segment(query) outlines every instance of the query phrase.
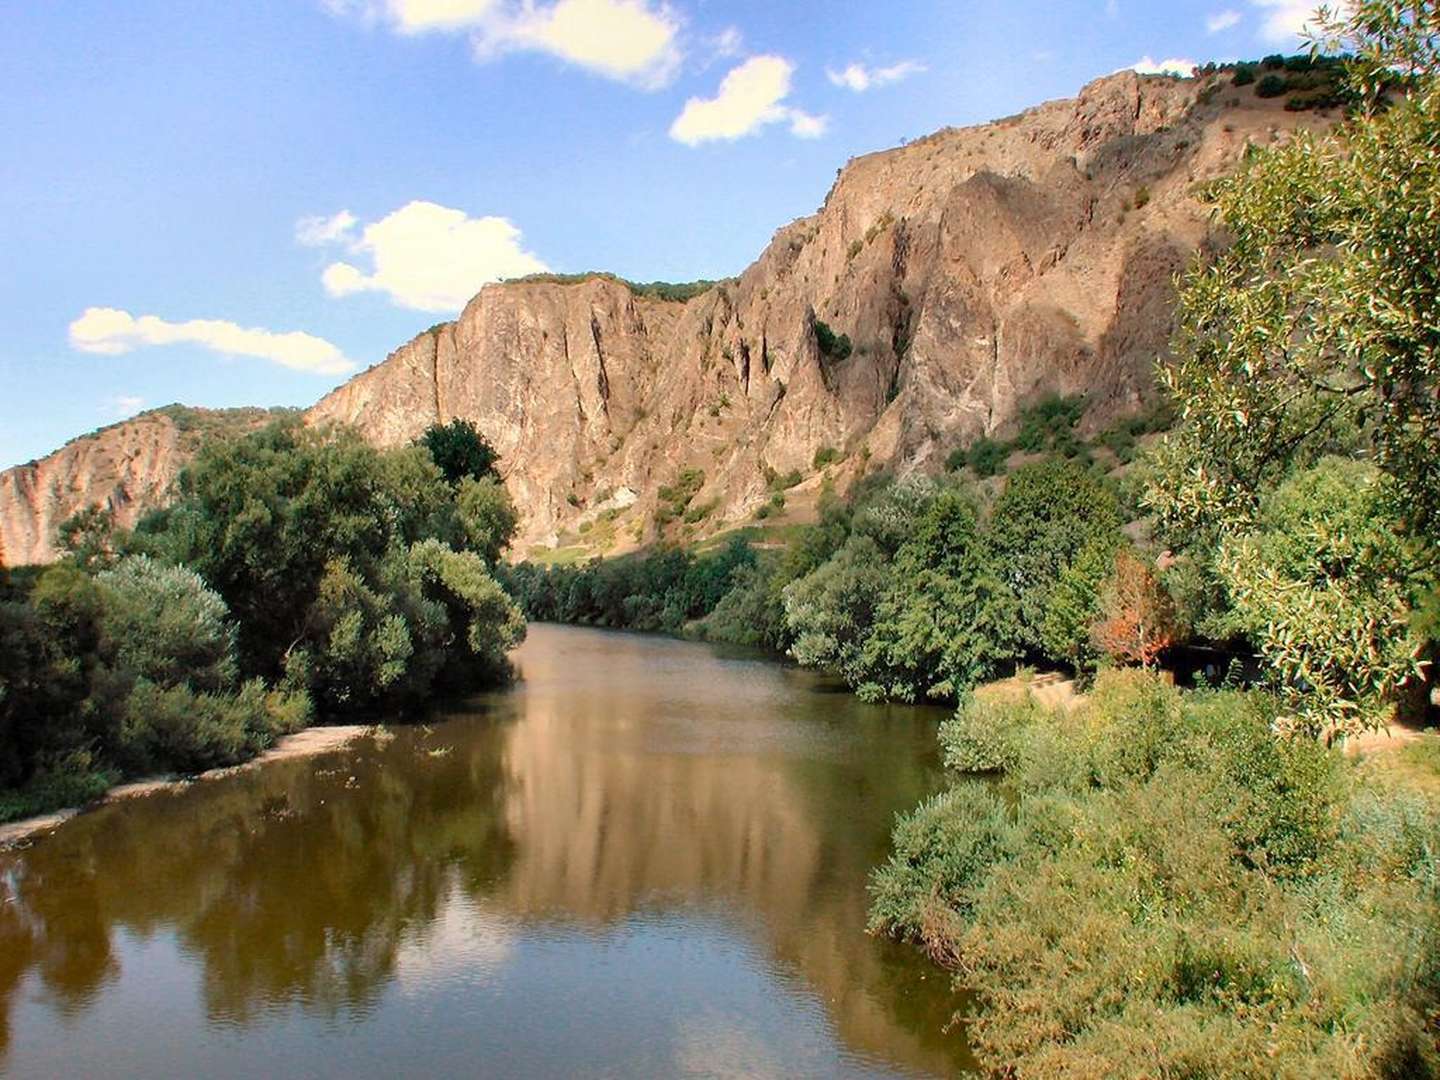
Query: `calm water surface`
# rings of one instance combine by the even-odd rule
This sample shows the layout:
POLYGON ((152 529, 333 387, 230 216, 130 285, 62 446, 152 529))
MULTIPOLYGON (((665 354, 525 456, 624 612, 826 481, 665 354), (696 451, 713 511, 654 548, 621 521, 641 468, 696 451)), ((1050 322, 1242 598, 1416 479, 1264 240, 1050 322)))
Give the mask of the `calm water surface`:
POLYGON ((26 850, 0 856, 0 1074, 7 1076, 842 1076, 953 1075, 966 1064, 961 1035, 941 1032, 955 1004, 943 977, 911 951, 864 935, 867 870, 885 856, 892 816, 939 786, 933 711, 868 707, 801 672, 668 639, 535 625, 517 658, 524 682, 431 723, 324 757, 278 764, 84 815, 26 850))

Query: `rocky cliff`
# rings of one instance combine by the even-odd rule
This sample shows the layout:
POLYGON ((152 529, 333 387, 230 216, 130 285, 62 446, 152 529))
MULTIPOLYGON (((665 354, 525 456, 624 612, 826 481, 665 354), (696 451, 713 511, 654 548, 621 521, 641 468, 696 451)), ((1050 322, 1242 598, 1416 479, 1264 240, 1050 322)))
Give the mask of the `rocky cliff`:
MULTIPOLYGON (((1141 406, 1172 329, 1173 275, 1219 238, 1194 185, 1232 169, 1247 146, 1331 122, 1315 113, 1292 113, 1226 81, 1145 77, 1125 72, 1092 83, 1076 99, 1054 102, 985 126, 949 130, 847 163, 818 213, 785 226, 745 273, 685 302, 666 300, 608 278, 517 281, 485 288, 452 323, 430 329, 323 399, 305 415, 310 423, 353 423, 377 445, 404 444, 434 422, 470 418, 500 450, 505 479, 522 513, 521 554, 563 543, 617 550, 655 538, 659 490, 688 468, 704 474, 686 523, 669 527, 695 537, 748 522, 768 498, 767 477, 797 470, 803 477, 792 506, 820 486, 815 453, 831 447, 842 456, 826 473, 840 479, 869 467, 936 468, 950 448, 1007 428, 1025 402, 1048 391, 1088 394, 1090 425, 1141 406)), ((48 530, 71 510, 97 499, 126 509, 159 497, 182 457, 160 436, 151 451, 115 456, 138 439, 120 427, 0 477, 0 521, 12 563, 49 558, 48 530)))

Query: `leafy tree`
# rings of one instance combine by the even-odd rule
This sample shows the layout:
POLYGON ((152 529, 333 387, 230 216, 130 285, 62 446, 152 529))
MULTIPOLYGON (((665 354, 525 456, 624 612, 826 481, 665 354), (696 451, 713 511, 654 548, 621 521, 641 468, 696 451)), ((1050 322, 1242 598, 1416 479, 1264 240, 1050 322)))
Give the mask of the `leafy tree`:
POLYGON ((1123 663, 1137 663, 1148 668, 1178 639, 1178 628, 1174 605, 1150 563, 1131 548, 1122 547, 1114 555, 1112 572, 1099 597, 1100 618, 1093 627, 1092 636, 1096 646, 1113 659, 1123 663))
POLYGON ((222 596, 238 619, 241 671, 309 691, 325 713, 368 711, 420 699, 440 675, 494 678, 496 653, 515 643, 516 610, 496 608, 493 592, 480 587, 456 589, 445 572, 461 565, 436 553, 436 545, 488 580, 487 561, 495 559, 514 526, 507 501, 494 481, 462 476, 453 489, 423 448, 377 452, 349 430, 315 431, 282 422, 242 439, 207 444, 180 477, 175 505, 138 525, 136 544, 195 570, 222 596), (462 663, 450 644, 466 641, 481 662, 462 663), (481 554, 465 555, 466 546, 478 547, 481 554))
POLYGON ((786 625, 794 640, 789 652, 803 665, 828 669, 839 673, 853 687, 866 682, 865 644, 878 607, 887 591, 890 579, 888 559, 870 536, 854 535, 835 554, 810 573, 786 586, 783 595, 786 625))
POLYGON ((463 479, 482 480, 488 478, 498 481, 499 475, 495 468, 500 456, 470 421, 456 418, 446 425, 434 424, 416 442, 426 448, 448 483, 457 487, 463 479))
POLYGON ((876 611, 874 624, 864 642, 859 665, 852 665, 851 679, 858 678, 862 698, 892 698, 907 701, 935 698, 950 700, 986 677, 1014 653, 1016 622, 1014 597, 992 567, 973 504, 959 492, 947 491, 936 496, 916 523, 913 536, 899 548, 889 575, 889 586, 876 611))
POLYGON ((1102 588, 1115 566, 1115 551, 1120 541, 1119 533, 1093 537, 1061 573, 1052 591, 1040 632, 1041 646, 1046 655, 1081 669, 1092 667, 1097 657, 1092 641, 1092 628, 1101 617, 1102 588))
POLYGON ((57 547, 65 552, 87 571, 97 571, 113 563, 115 556, 115 519, 113 511, 94 505, 80 510, 59 525, 56 535, 57 547))
POLYGON ((988 535, 996 569, 1019 601, 1019 643, 1025 648, 1042 652, 1044 627, 1053 591, 1065 571, 1088 544, 1115 541, 1120 524, 1118 503, 1112 491, 1096 475, 1074 463, 1052 460, 1026 465, 1011 474, 991 513, 988 535))
POLYGON ((1216 567, 1232 602, 1237 626, 1250 636, 1271 665, 1294 710, 1287 722, 1310 732, 1345 733, 1382 721, 1402 685, 1422 678, 1423 641, 1409 615, 1425 580, 1416 545, 1397 529, 1384 475, 1366 463, 1331 458, 1289 480, 1263 499, 1252 531, 1224 539, 1216 567))
POLYGON ((494 566, 513 539, 519 520, 518 513, 505 487, 493 477, 478 479, 467 477, 460 481, 456 496, 456 510, 466 546, 481 555, 489 565, 494 566))
POLYGON ((1351 80, 1362 100, 1372 101, 1401 71, 1412 77, 1409 92, 1327 134, 1299 133, 1285 144, 1252 152, 1238 173, 1213 185, 1210 195, 1234 242, 1214 263, 1192 270, 1181 291, 1174 359, 1161 374, 1185 418, 1158 458, 1161 475, 1150 496, 1163 525, 1179 534, 1252 519, 1264 489, 1328 452, 1365 450, 1392 479, 1398 517, 1414 536, 1434 536, 1440 516, 1440 308, 1440 280, 1430 271, 1440 242, 1440 97, 1436 84, 1440 16, 1433 5, 1364 0, 1328 30, 1358 53, 1351 80))
POLYGON ((131 675, 166 687, 185 683, 204 691, 230 690, 237 680, 236 630, 223 599, 191 569, 163 564, 145 555, 128 556, 95 577, 101 594, 97 624, 103 640, 100 647, 111 663, 131 675))

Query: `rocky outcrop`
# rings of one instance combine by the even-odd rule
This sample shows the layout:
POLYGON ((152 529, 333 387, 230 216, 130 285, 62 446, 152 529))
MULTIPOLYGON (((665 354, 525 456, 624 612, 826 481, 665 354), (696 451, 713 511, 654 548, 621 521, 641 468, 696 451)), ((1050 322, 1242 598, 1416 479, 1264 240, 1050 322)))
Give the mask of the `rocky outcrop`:
MULTIPOLYGON (((831 446, 844 455, 831 476, 882 466, 905 470, 935 467, 952 447, 1007 428, 1027 401, 1048 391, 1089 394, 1091 425, 1141 406, 1172 330, 1173 278, 1197 252, 1218 241, 1208 210, 1194 196, 1195 184, 1233 169, 1247 144, 1284 138, 1294 127, 1329 123, 1221 83, 1140 76, 1126 72, 1092 83, 1077 99, 1050 103, 994 124, 947 131, 848 163, 818 213, 785 226, 746 272, 684 303, 665 301, 601 276, 578 282, 523 281, 486 287, 454 321, 429 330, 328 396, 306 414, 309 423, 352 423, 378 446, 407 443, 433 422, 470 418, 502 452, 504 477, 523 515, 520 551, 578 541, 582 527, 597 548, 630 546, 654 538, 658 490, 687 468, 705 473, 689 529, 696 536, 748 522, 767 497, 767 475, 797 470, 807 477, 792 505, 822 482, 811 467, 817 450, 831 446), (852 349, 821 350, 824 329, 848 337, 852 349)), ((112 483, 113 469, 82 482, 85 459, 67 447, 64 465, 32 464, 37 479, 0 478, 0 509, 12 562, 49 554, 34 499, 49 500, 45 524, 112 483), (39 480, 45 469, 58 469, 64 479, 39 480)), ((162 467, 143 491, 125 485, 125 499, 142 501, 164 487, 162 467)))
POLYGON ((47 457, 0 473, 0 549, 9 565, 44 563, 55 558, 54 538, 59 525, 76 512, 95 505, 112 512, 120 526, 131 527, 144 511, 163 503, 178 472, 205 438, 249 430, 288 410, 243 409, 209 410, 171 406, 154 410, 74 440, 47 457))

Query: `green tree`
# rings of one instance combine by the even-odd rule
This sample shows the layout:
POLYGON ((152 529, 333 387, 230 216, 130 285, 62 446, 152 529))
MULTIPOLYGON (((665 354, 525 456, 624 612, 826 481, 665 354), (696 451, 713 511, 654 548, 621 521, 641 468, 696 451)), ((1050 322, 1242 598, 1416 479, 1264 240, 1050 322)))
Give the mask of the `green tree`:
POLYGON ((1422 679, 1423 642, 1409 616, 1423 579, 1416 545, 1397 528, 1386 476, 1367 463, 1330 458, 1288 480, 1262 500, 1253 529, 1223 540, 1216 568, 1230 597, 1238 627, 1250 637, 1270 664, 1292 707, 1286 723, 1312 733, 1342 734, 1380 723, 1406 681, 1422 679))
POLYGON ((454 487, 465 479, 482 480, 486 478, 499 479, 496 467, 500 456, 469 420, 456 419, 445 425, 431 425, 417 442, 426 448, 448 482, 454 487))
POLYGON ((1234 242, 1217 259, 1189 273, 1181 292, 1173 360, 1161 376, 1185 418, 1157 456, 1159 476, 1149 498, 1163 525, 1177 535, 1253 519, 1261 493, 1291 471, 1331 452, 1366 451, 1392 479, 1398 518, 1413 535, 1434 537, 1440 517, 1440 281, 1432 270, 1440 240, 1440 100, 1435 76, 1440 68, 1440 14, 1433 4, 1364 0, 1328 26, 1328 35, 1356 51, 1351 83, 1362 101, 1372 101, 1403 72, 1409 89, 1325 135, 1301 132, 1282 145, 1252 151, 1237 174, 1213 184, 1210 197, 1234 242))
POLYGON ((1025 465, 1010 475, 992 511, 987 533, 996 568, 1019 602, 1019 642, 1025 649, 1044 653, 1043 631, 1053 591, 1064 573, 1088 545, 1117 542, 1120 523, 1118 501, 1108 486, 1091 472, 1072 462, 1052 460, 1025 465))
POLYGON ((914 701, 926 698, 949 700, 993 673, 997 667, 1015 655, 1016 609, 1014 597, 991 565, 989 553, 981 537, 976 510, 966 495, 948 490, 935 497, 917 521, 912 537, 899 548, 888 576, 888 587, 877 607, 874 624, 864 642, 859 663, 850 677, 859 679, 861 697, 914 701))

